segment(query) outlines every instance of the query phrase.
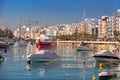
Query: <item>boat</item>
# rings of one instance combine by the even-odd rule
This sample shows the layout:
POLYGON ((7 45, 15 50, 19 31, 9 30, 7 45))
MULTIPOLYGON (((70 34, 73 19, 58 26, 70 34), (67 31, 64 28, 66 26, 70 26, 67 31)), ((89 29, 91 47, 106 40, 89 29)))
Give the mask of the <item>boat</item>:
POLYGON ((40 36, 38 37, 36 37, 36 41, 38 41, 40 38, 40 46, 43 47, 51 47, 57 45, 55 44, 56 42, 54 38, 55 37, 44 35, 46 34, 40 34, 40 36))
POLYGON ((9 45, 14 45, 15 41, 12 39, 11 38, 8 42, 9 45))
POLYGON ((7 39, 8 38, 0 37, 0 48, 5 48, 9 47, 9 45, 7 39))
POLYGON ((102 51, 98 52, 92 56, 94 57, 96 61, 106 61, 113 62, 120 61, 120 58, 113 53, 112 51, 108 50, 100 50, 102 51))
POLYGON ((9 45, 6 41, 0 41, 0 48, 7 48, 9 45))
POLYGON ((0 56, 0 63, 4 61, 4 57, 0 56))
POLYGON ((75 49, 78 51, 92 51, 92 48, 87 44, 89 43, 85 43, 82 41, 80 45, 81 46, 79 46, 75 49))
POLYGON ((110 80, 112 77, 112 79, 117 77, 117 73, 113 72, 102 72, 98 74, 99 78, 99 80, 110 80))
POLYGON ((46 50, 41 50, 35 53, 29 54, 27 55, 27 59, 31 61, 35 61, 48 62, 53 61, 58 59, 59 57, 54 51, 46 50))
POLYGON ((0 63, 4 61, 4 57, 2 55, 2 51, 0 51, 0 63))

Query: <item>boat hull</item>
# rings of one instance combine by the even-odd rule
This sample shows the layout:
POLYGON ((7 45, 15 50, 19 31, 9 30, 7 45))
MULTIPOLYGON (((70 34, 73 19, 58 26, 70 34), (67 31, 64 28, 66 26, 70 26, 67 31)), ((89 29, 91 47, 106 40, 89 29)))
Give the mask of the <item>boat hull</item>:
POLYGON ((40 42, 40 46, 52 46, 52 43, 50 42, 40 42))
POLYGON ((113 79, 117 77, 117 73, 113 72, 103 72, 99 73, 99 80, 109 80, 113 79))
POLYGON ((106 62, 119 62, 120 60, 118 57, 105 56, 100 56, 102 57, 98 56, 92 56, 94 57, 96 61, 101 62, 105 61, 106 62))
POLYGON ((120 61, 120 58, 114 54, 114 53, 109 50, 103 50, 99 52, 92 56, 94 57, 96 61, 106 61, 113 62, 120 61))
POLYGON ((44 46, 48 47, 55 46, 55 43, 54 42, 50 42, 44 41, 46 42, 40 42, 40 46, 44 46))
POLYGON ((1 44, 0 42, 0 48, 6 48, 10 45, 6 44, 1 44))
POLYGON ((78 51, 91 51, 93 50, 89 47, 85 46, 80 46, 75 49, 78 51))

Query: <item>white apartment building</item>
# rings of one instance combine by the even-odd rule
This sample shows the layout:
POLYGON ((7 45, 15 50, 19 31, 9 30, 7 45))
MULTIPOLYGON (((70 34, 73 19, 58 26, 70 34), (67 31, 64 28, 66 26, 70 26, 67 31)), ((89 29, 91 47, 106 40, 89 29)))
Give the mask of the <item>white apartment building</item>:
POLYGON ((118 9, 115 16, 116 18, 116 24, 115 29, 116 31, 120 31, 120 9, 118 9))

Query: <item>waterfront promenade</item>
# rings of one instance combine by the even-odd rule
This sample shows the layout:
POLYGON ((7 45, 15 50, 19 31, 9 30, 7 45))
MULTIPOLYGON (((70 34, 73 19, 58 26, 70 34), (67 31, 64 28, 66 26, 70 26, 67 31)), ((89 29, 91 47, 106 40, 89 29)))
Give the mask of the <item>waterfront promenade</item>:
MULTIPOLYGON (((113 44, 120 45, 120 42, 116 41, 84 41, 85 43, 98 44, 113 44)), ((57 41, 58 45, 60 43, 66 43, 79 44, 82 42, 80 41, 57 41)))

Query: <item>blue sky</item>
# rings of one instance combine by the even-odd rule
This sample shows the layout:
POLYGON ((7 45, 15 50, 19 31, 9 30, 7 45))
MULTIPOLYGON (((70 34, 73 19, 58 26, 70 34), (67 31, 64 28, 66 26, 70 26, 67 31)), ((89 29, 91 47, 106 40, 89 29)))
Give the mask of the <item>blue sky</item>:
POLYGON ((86 12, 86 17, 89 18, 101 18, 102 15, 110 15, 108 16, 114 15, 112 14, 116 12, 116 10, 120 8, 120 0, 0 0, 0 23, 7 23, 8 27, 11 28, 15 28, 19 27, 20 23, 20 17, 22 16, 23 25, 24 24, 28 24, 29 20, 32 21, 38 21, 43 25, 52 25, 68 23, 68 24, 74 22, 80 22, 83 17, 83 12, 85 8, 86 12))

